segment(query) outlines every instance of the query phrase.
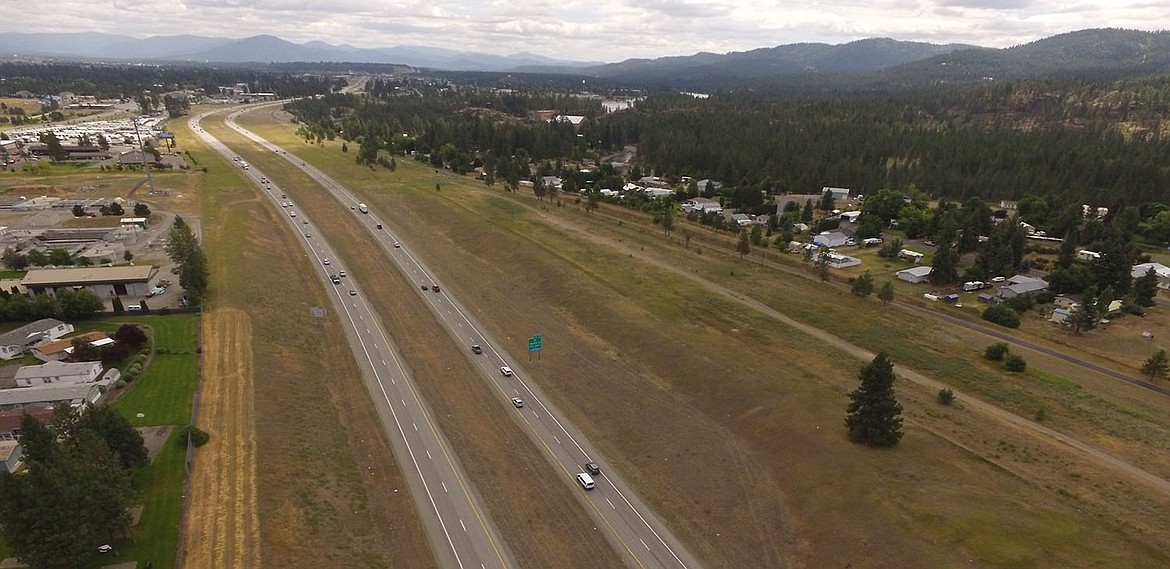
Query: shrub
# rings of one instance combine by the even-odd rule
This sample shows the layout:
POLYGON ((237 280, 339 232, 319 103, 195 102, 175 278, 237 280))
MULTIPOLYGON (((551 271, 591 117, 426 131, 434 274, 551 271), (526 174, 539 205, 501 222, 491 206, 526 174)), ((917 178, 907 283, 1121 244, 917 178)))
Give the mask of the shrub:
POLYGON ((114 386, 118 389, 123 389, 127 386, 127 382, 123 379, 119 379, 119 380, 115 382, 114 386))
POLYGON ((1020 324, 1019 316, 1017 312, 1011 308, 1005 305, 990 305, 982 314, 983 319, 1008 328, 1018 328, 1020 324))
POLYGON ((1008 354, 1004 361, 1004 366, 1007 371, 1012 372, 1022 372, 1026 370, 1027 366, 1026 362, 1023 357, 1015 354, 1008 354))
POLYGON ((1007 300, 1005 304, 1018 313, 1023 313, 1033 308, 1036 303, 1036 299, 1030 294, 1022 294, 1007 300))
POLYGON ((210 435, 206 432, 192 425, 187 425, 180 430, 175 440, 178 445, 185 448, 189 437, 192 444, 197 448, 202 446, 209 441, 210 435))
POLYGON ((943 388, 938 392, 937 397, 938 402, 944 405, 951 405, 955 402, 955 397, 954 393, 951 389, 947 388, 943 388))
POLYGON ((998 342, 987 347, 984 355, 986 359, 993 361, 1003 361, 1009 351, 1009 347, 1007 343, 1002 342, 998 342))

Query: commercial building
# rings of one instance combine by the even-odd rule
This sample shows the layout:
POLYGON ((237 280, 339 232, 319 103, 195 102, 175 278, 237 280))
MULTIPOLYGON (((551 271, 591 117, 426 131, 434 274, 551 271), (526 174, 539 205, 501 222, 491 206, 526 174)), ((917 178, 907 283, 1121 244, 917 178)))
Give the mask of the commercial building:
POLYGON ((38 294, 53 294, 60 289, 73 289, 84 288, 93 292, 102 298, 123 297, 146 297, 151 290, 150 281, 157 273, 157 268, 149 265, 139 266, 129 266, 68 268, 52 269, 33 269, 27 272, 21 283, 32 297, 38 294))

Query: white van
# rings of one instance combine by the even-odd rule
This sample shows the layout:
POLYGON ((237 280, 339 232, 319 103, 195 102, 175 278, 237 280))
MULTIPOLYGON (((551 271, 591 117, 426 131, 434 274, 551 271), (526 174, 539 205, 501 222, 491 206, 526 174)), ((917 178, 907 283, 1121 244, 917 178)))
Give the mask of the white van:
POLYGON ((587 473, 581 472, 576 475, 577 480, 585 490, 591 490, 595 487, 595 483, 591 476, 587 473))

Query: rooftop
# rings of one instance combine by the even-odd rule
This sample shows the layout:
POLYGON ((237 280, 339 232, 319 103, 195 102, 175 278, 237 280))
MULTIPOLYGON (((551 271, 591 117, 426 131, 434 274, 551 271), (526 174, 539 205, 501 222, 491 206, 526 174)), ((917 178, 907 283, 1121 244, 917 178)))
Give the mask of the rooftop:
POLYGON ((24 405, 62 401, 71 401, 90 398, 98 387, 93 384, 76 384, 64 385, 48 384, 43 386, 7 389, 0 390, 0 405, 24 405))
POLYGON ((29 336, 40 333, 65 323, 55 319, 41 319, 11 331, 0 336, 0 345, 8 346, 11 345, 23 345, 29 336))
POLYGON ((21 282, 25 287, 38 286, 56 286, 79 285, 102 283, 131 282, 147 282, 157 269, 150 265, 132 266, 37 269, 29 270, 21 282))

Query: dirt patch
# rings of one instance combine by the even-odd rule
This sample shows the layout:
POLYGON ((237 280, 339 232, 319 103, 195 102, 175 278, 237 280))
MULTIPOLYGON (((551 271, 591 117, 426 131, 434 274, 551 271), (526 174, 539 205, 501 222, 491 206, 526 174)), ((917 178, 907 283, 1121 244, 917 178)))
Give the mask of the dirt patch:
POLYGON ((256 497, 256 454, 252 389, 253 375, 251 345, 252 338, 251 323, 245 312, 229 308, 214 308, 204 313, 204 360, 199 423, 201 428, 212 434, 210 442, 198 451, 197 466, 192 474, 188 513, 184 563, 186 567, 258 569, 261 565, 260 530, 256 497))

